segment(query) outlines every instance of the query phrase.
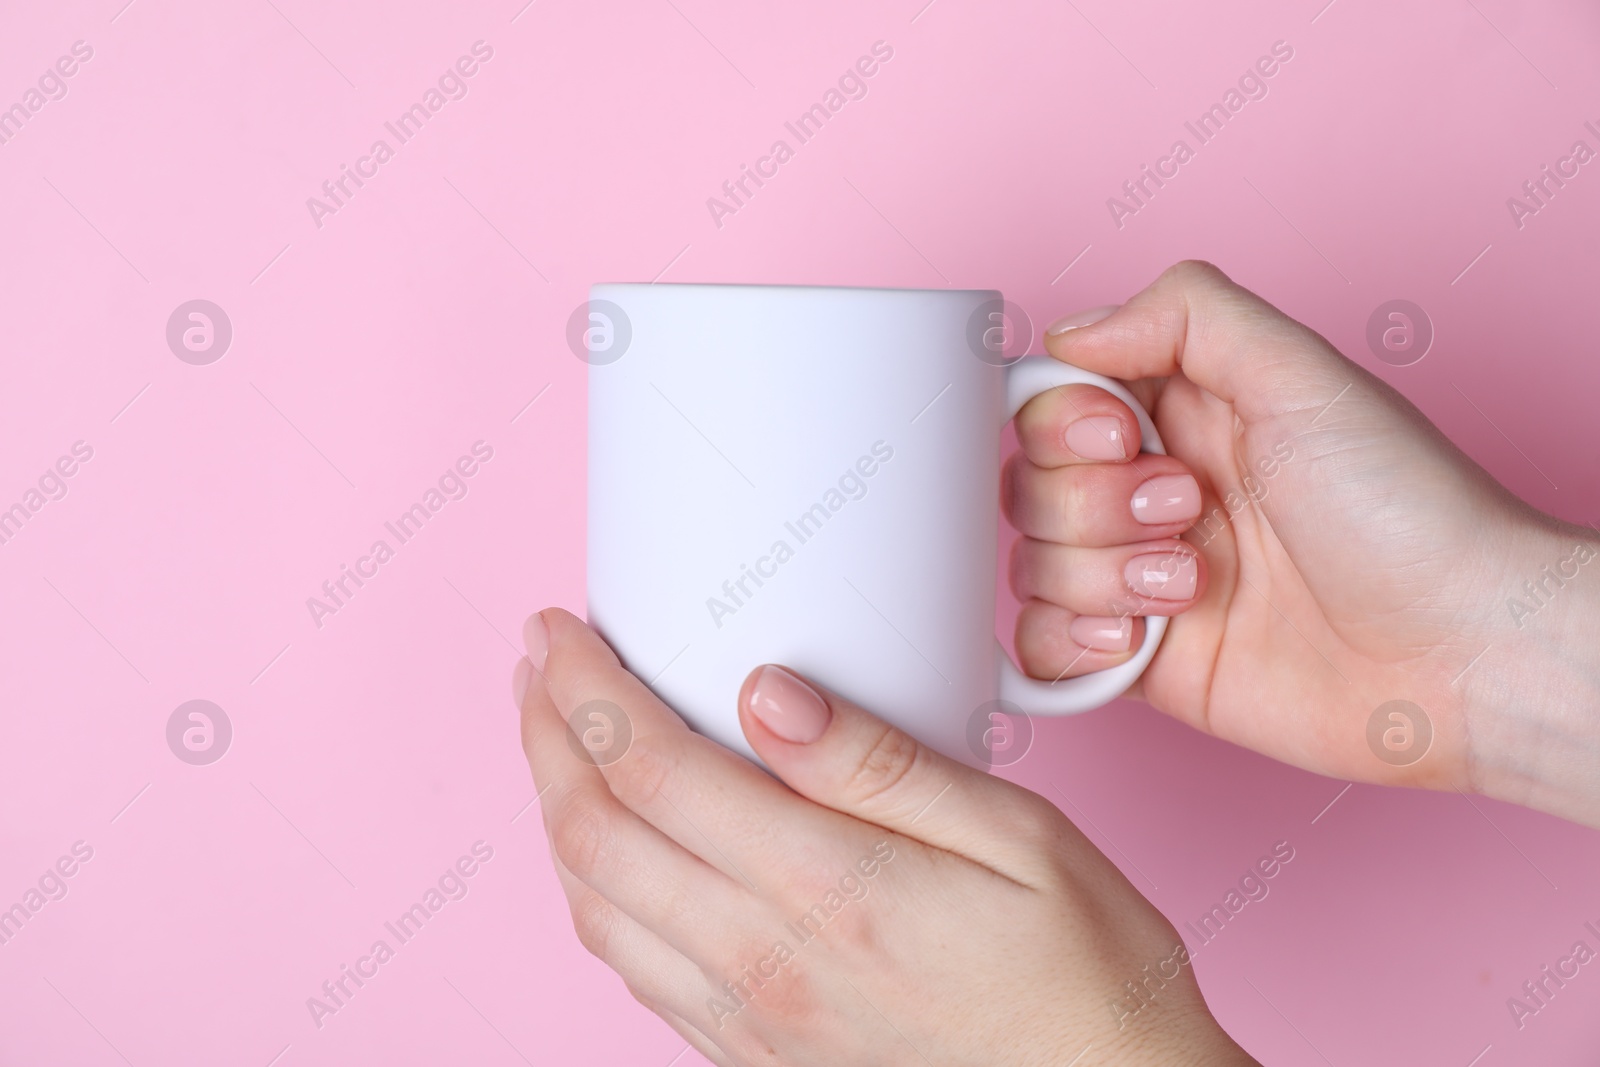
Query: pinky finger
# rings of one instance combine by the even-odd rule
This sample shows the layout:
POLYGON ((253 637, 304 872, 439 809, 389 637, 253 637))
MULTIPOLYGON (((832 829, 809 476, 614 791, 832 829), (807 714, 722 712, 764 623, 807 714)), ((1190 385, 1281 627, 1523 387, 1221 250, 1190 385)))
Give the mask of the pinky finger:
POLYGON ((582 946, 619 976, 633 996, 665 1019, 668 1011, 682 1019, 682 1013, 707 1004, 715 991, 701 968, 569 872, 556 856, 551 859, 568 898, 575 931, 582 946))
MULTIPOLYGON (((630 987, 630 991, 641 1004, 664 1021, 697 1051, 717 1067, 736 1067, 735 1061, 729 1058, 717 1043, 697 1027, 675 1012, 630 987)), ((676 1067, 677 1062, 675 1058, 668 1067, 676 1067)))

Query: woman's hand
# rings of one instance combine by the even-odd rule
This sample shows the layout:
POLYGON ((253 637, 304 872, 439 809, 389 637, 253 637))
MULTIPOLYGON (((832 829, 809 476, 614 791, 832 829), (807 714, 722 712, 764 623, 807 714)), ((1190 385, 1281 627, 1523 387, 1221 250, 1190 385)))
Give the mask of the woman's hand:
POLYGON ((632 993, 714 1063, 725 1065, 1069 1065, 1092 1046, 1094 1064, 1252 1064, 1215 1024, 1205 1008, 1176 931, 1049 802, 1023 789, 954 763, 859 709, 772 665, 752 672, 740 696, 740 716, 747 739, 781 781, 689 729, 622 665, 602 641, 570 613, 550 608, 524 625, 528 654, 514 680, 525 748, 538 789, 554 859, 581 942, 621 976, 632 993))
POLYGON ((1071 625, 1077 616, 1177 615, 1135 694, 1199 729, 1304 768, 1349 779, 1477 791, 1600 826, 1600 542, 1594 530, 1561 524, 1523 505, 1448 441, 1404 398, 1300 325, 1205 263, 1179 263, 1122 307, 1062 320, 1045 338, 1051 356, 1128 382, 1152 415, 1172 458, 1137 455, 1139 429, 1128 409, 1104 391, 1081 386, 1037 397, 1018 417, 1023 453, 1008 467, 1006 510, 1026 538, 1013 554, 1013 588, 1026 602, 1016 631, 1019 654, 1028 672, 1044 679, 1106 665, 1125 656, 1085 655, 1071 625), (1129 501, 1132 487, 1175 472, 1163 485, 1190 505, 1163 514, 1195 522, 1178 544, 1170 527, 1147 525, 1129 501), (1141 543, 1143 530, 1169 538, 1141 543))

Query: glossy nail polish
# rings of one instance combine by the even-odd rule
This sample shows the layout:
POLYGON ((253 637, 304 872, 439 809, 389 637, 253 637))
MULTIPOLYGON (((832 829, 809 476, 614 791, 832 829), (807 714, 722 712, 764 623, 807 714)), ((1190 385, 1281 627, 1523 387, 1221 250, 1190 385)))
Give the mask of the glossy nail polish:
POLYGON ((1140 554, 1130 559, 1124 569, 1125 581, 1134 592, 1147 597, 1168 600, 1187 600, 1194 597, 1198 582, 1198 564, 1195 555, 1186 552, 1174 551, 1140 554))
POLYGON ((549 648, 549 630, 541 614, 535 614, 524 623, 523 634, 527 658, 533 669, 542 675, 547 661, 549 648))
POLYGON ((1067 426, 1065 433, 1065 443, 1074 454, 1083 459, 1095 461, 1119 461, 1127 458, 1126 443, 1121 420, 1113 416, 1092 416, 1078 419, 1067 426))
POLYGON ((1132 618, 1078 616, 1069 624, 1068 631, 1070 638, 1082 648, 1111 652, 1122 652, 1130 649, 1132 634, 1132 618))
POLYGON ((1131 498, 1131 512, 1137 522, 1147 525, 1157 525, 1194 520, 1201 512, 1201 499, 1198 484, 1190 474, 1160 476, 1148 480, 1137 487, 1131 498))
POLYGON ((820 695, 797 676, 778 666, 768 665, 762 667, 750 692, 749 705, 752 712, 773 734, 792 743, 809 744, 820 738, 831 722, 831 711, 820 695))
POLYGON ((1121 305, 1109 305, 1084 310, 1057 319, 1046 328, 1046 335, 1055 336, 1073 329, 1092 325, 1108 317, 1118 309, 1121 305))

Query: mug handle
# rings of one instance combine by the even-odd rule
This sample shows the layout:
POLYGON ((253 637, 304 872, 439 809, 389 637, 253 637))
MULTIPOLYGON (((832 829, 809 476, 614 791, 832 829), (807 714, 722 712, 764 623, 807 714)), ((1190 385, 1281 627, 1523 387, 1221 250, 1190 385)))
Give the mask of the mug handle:
MULTIPOLYGON (((1111 668, 1053 682, 1032 679, 1017 666, 1002 646, 1000 650, 998 698, 1033 716, 1056 716, 1076 714, 1097 708, 1122 695, 1150 663, 1170 621, 1166 616, 1147 617, 1143 642, 1131 659, 1111 668)), ((1010 422, 1027 401, 1053 388, 1076 384, 1087 384, 1101 388, 1127 403, 1140 423, 1142 452, 1165 454, 1165 448, 1148 413, 1123 385, 1103 376, 1073 366, 1047 356, 1025 356, 1006 368, 1006 403, 1003 421, 1010 422)))

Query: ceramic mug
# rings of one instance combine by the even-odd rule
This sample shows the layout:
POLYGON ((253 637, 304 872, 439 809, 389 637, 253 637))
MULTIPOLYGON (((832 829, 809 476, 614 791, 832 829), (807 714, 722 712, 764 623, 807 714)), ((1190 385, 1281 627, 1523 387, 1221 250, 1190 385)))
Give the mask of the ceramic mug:
POLYGON ((993 740, 1021 716, 1077 714, 1120 696, 1150 662, 1168 620, 1148 617, 1141 647, 1120 666, 1052 683, 1029 678, 1015 666, 994 635, 1001 429, 1031 397, 1055 387, 1085 382, 1109 391, 1133 407, 1146 451, 1164 451, 1151 419, 1121 384, 1047 357, 1003 358, 1002 294, 991 290, 926 290, 702 284, 599 284, 572 318, 568 341, 589 362, 587 587, 589 620, 631 670, 696 729, 754 760, 735 711, 740 686, 752 668, 771 661, 795 669, 952 757, 975 767, 998 761, 993 740))

